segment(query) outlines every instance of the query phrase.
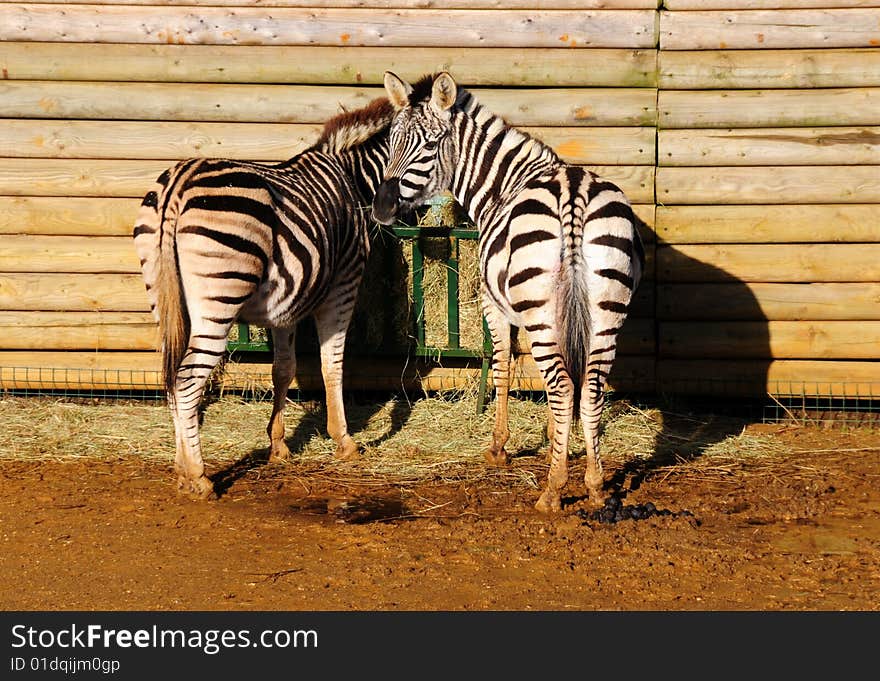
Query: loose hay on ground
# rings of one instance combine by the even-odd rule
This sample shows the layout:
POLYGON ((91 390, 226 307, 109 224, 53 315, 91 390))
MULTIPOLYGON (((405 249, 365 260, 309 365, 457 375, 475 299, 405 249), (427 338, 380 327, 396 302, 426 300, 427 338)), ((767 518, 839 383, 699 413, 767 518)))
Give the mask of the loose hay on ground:
MULTIPOLYGON (((288 440, 295 455, 288 469, 291 474, 325 475, 329 478, 402 484, 429 481, 465 481, 493 476, 512 485, 536 488, 546 472, 545 447, 546 402, 528 397, 510 399, 510 452, 515 455, 511 466, 499 469, 486 466, 482 451, 490 439, 494 420, 494 401, 480 416, 474 413, 474 397, 457 395, 410 400, 400 397, 374 402, 353 402, 346 405, 353 436, 364 445, 364 455, 355 461, 338 461, 333 457, 334 445, 324 431, 325 414, 322 402, 289 402, 286 417, 288 440)), ((0 458, 41 459, 139 457, 174 462, 174 436, 170 415, 165 403, 8 397, 0 400, 0 417, 5 425, 0 434, 0 458)), ((603 459, 609 472, 630 464, 651 461, 654 472, 663 474, 673 467, 680 474, 706 475, 779 453, 772 439, 744 432, 744 423, 727 417, 682 415, 620 401, 610 401, 604 420, 603 459)), ((242 460, 263 458, 267 452, 265 428, 272 404, 225 395, 206 404, 202 431, 204 456, 212 473, 242 460)), ((577 475, 578 454, 585 446, 578 428, 572 437, 573 476, 577 475)), ((276 472, 282 477, 287 469, 281 467, 276 472)))

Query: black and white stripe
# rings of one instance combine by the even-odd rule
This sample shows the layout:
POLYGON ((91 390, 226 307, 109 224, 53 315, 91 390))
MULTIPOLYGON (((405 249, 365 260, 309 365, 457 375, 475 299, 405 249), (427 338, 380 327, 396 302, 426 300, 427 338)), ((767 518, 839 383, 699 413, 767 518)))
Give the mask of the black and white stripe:
POLYGON ((577 404, 588 448, 586 484, 595 501, 601 498, 603 479, 599 450, 599 423, 603 407, 606 382, 617 352, 616 340, 644 266, 644 255, 630 203, 618 187, 583 168, 565 164, 550 148, 511 126, 476 102, 470 93, 458 87, 448 73, 428 76, 411 85, 386 72, 385 89, 398 112, 390 130, 391 158, 373 204, 373 217, 383 224, 393 220, 404 206, 423 201, 439 191, 449 190, 478 226, 483 309, 493 340, 493 367, 497 398, 495 430, 486 458, 495 464, 508 461, 504 446, 509 437, 507 418, 512 326, 524 328, 548 393, 551 466, 547 485, 536 506, 543 511, 559 510, 561 488, 567 483, 567 458, 570 429, 577 404))
POLYGON ((166 170, 145 197, 134 227, 134 240, 150 302, 161 330, 164 381, 175 425, 178 481, 184 491, 203 497, 214 489, 204 470, 199 434, 198 408, 209 376, 224 355, 229 329, 238 321, 271 328, 274 349, 273 368, 274 406, 268 429, 272 459, 284 459, 290 454, 284 442, 283 407, 295 370, 294 333, 297 322, 313 315, 319 336, 322 371, 327 396, 328 432, 336 440, 338 456, 352 456, 358 449, 348 433, 341 395, 343 353, 347 331, 370 247, 368 207, 382 178, 388 153, 387 130, 394 110, 384 97, 362 109, 341 115, 327 123, 317 144, 285 162, 274 164, 219 159, 188 159, 166 170))

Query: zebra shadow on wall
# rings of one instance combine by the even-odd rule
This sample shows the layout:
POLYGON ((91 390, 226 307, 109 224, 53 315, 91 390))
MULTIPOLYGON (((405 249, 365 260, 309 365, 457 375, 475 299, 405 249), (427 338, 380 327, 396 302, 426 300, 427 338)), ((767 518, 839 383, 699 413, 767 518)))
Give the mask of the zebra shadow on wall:
MULTIPOLYGON (((343 375, 343 391, 348 430, 360 447, 377 447, 404 427, 411 412, 410 403, 404 394, 407 387, 404 381, 412 338, 410 332, 412 308, 406 289, 409 264, 404 257, 401 242, 378 230, 371 235, 371 251, 365 270, 352 320, 347 333, 343 375), (368 425, 381 412, 388 429, 379 434, 362 435, 368 425)), ((287 396, 302 407, 294 424, 288 408, 286 442, 293 464, 316 435, 330 439, 327 429, 327 412, 320 367, 318 336, 313 319, 307 317, 297 326, 296 345, 297 368, 294 387, 287 396)), ((258 447, 212 475, 215 491, 220 496, 230 489, 239 478, 269 462, 269 447, 258 447)), ((265 366, 267 358, 263 356, 243 355, 242 361, 256 361, 265 366)))
MULTIPOLYGON (((622 356, 610 377, 620 399, 611 399, 607 416, 612 420, 629 398, 646 407, 656 427, 652 443, 641 452, 610 452, 607 444, 604 453, 625 458, 625 464, 611 470, 606 490, 622 495, 639 487, 662 468, 699 459, 730 438, 740 436, 748 423, 755 420, 768 402, 769 368, 772 356, 768 318, 754 291, 762 289, 717 266, 701 260, 696 256, 715 258, 726 246, 667 243, 650 233, 654 264, 642 284, 641 299, 653 301, 646 309, 634 309, 621 334, 623 344, 638 345, 634 336, 652 332, 654 362, 653 391, 645 391, 638 379, 638 358, 622 356)), ((726 259, 735 262, 735 245, 726 259)), ((643 234, 651 230, 642 224, 643 234)))

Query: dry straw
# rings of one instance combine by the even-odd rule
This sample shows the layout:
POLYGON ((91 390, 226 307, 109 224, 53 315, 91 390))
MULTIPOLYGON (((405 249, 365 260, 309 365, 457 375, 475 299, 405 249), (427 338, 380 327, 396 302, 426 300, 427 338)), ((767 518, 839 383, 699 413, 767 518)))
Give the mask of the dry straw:
MULTIPOLYGON (((292 475, 307 473, 376 484, 471 480, 490 476, 537 489, 544 467, 546 404, 534 398, 511 399, 509 452, 519 454, 508 468, 494 469, 485 465, 482 453, 492 434, 494 403, 482 415, 475 415, 473 399, 427 397, 411 401, 402 398, 347 404, 352 433, 364 447, 364 454, 354 462, 339 462, 333 456, 334 445, 325 432, 322 402, 290 402, 286 414, 288 441, 294 454, 289 470, 292 475)), ((0 458, 25 461, 82 458, 136 458, 174 462, 174 439, 170 416, 165 403, 8 397, 0 400, 0 418, 4 424, 0 437, 0 458)), ((735 419, 681 415, 640 407, 624 401, 613 401, 605 413, 603 456, 609 471, 653 460, 653 470, 682 466, 699 475, 772 456, 780 451, 770 438, 743 432, 743 424, 735 419)), ((214 471, 239 460, 266 456, 265 428, 272 405, 227 395, 206 404, 202 433, 206 462, 214 471)), ((578 432, 571 443, 575 454, 584 447, 578 432)))

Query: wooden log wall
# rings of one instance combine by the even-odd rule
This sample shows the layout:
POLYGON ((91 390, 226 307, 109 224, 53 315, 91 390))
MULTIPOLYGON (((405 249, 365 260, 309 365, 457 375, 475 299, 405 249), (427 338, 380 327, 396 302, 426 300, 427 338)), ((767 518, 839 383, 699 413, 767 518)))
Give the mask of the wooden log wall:
POLYGON ((659 23, 658 165, 656 178, 658 390, 672 392, 753 392, 765 386, 770 393, 880 396, 880 126, 880 2, 865 0, 665 0, 659 23))
MULTIPOLYGON (((150 388, 159 386, 155 327, 150 317, 130 234, 138 204, 152 181, 174 161, 196 155, 279 161, 310 145, 328 117, 382 95, 382 73, 388 68, 410 79, 445 68, 475 93, 483 103, 554 147, 568 161, 590 167, 623 186, 652 236, 654 216, 657 102, 657 0, 237 0, 98 0, 85 4, 0 2, 0 305, 0 388, 150 388)), ((651 275, 640 293, 639 317, 632 319, 614 380, 621 388, 651 390, 654 383, 654 287, 651 275)), ((428 389, 452 388, 472 379, 479 368, 422 366, 408 372, 408 383, 428 389)), ((354 361, 347 371, 352 388, 401 386, 401 367, 354 361)), ((266 362, 229 368, 223 378, 233 385, 269 384, 266 362)), ((302 387, 320 387, 317 365, 305 357, 298 381, 302 387)), ((539 387, 530 357, 521 357, 518 372, 522 387, 539 387)))
MULTIPOLYGON (((880 51, 880 0, 397 0, 98 0, 80 5, 46 0, 0 5, 0 387, 138 388, 158 386, 156 340, 130 238, 135 211, 149 183, 175 160, 196 155, 279 161, 310 145, 329 116, 379 97, 386 68, 412 79, 431 71, 447 69, 488 106, 551 145, 568 161, 588 166, 620 184, 634 202, 648 241, 649 269, 626 327, 612 384, 619 389, 678 393, 858 395, 880 397, 880 51)), ((475 378, 475 367, 409 364, 405 385, 430 389, 454 388, 475 378)), ((384 361, 351 362, 347 380, 354 389, 401 386, 401 367, 384 361)), ((264 363, 229 367, 222 378, 231 386, 266 387, 270 376, 264 363)), ((529 389, 541 387, 530 357, 518 358, 518 384, 529 389)), ((316 363, 305 357, 300 386, 320 387, 316 363)))

